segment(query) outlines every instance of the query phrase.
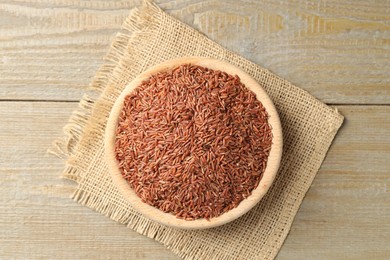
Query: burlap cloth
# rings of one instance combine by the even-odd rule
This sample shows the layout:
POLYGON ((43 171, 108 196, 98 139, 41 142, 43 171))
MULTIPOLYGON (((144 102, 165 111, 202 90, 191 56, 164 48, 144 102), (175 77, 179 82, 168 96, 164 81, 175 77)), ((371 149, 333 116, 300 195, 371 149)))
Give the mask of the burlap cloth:
POLYGON ((77 187, 73 195, 74 200, 115 220, 126 225, 136 231, 164 244, 176 254, 186 259, 274 259, 286 237, 299 207, 317 172, 336 133, 344 118, 335 110, 322 103, 301 89, 261 67, 220 46, 192 28, 170 16, 151 3, 145 3, 142 7, 133 10, 124 23, 122 29, 113 42, 104 64, 98 72, 92 84, 92 90, 83 97, 78 110, 71 116, 69 124, 64 128, 67 137, 55 143, 55 152, 67 160, 64 176, 76 182, 77 187), (284 149, 281 166, 274 184, 267 194, 255 208, 237 220, 221 227, 199 231, 188 231, 169 228, 153 222, 135 212, 112 184, 104 157, 103 137, 107 118, 115 100, 125 86, 136 76, 150 67, 167 60, 184 56, 203 56, 225 60, 241 68, 256 79, 264 88, 273 100, 279 113, 283 129, 284 149))

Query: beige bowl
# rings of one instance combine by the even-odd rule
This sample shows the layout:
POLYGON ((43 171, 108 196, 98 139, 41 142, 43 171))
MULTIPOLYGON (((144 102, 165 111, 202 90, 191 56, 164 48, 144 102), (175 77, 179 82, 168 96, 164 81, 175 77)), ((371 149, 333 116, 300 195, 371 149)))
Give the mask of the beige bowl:
POLYGON ((167 226, 186 229, 202 229, 214 227, 222 225, 234 220, 246 213, 257 204, 266 193, 270 187, 278 170, 282 153, 282 130, 278 114, 271 100, 261 86, 250 76, 240 69, 226 62, 214 59, 197 57, 188 57, 165 62, 146 71, 134 79, 123 91, 116 101, 109 116, 105 136, 105 147, 106 157, 110 173, 114 184, 128 201, 134 209, 146 217, 152 220, 167 226), (272 128, 273 142, 268 160, 266 169, 258 186, 247 199, 245 199, 235 208, 217 217, 209 219, 185 220, 176 218, 173 214, 166 213, 141 201, 141 200, 123 177, 119 169, 114 150, 115 145, 116 131, 120 112, 122 109, 125 97, 129 94, 145 80, 158 72, 169 70, 180 65, 189 63, 206 67, 215 70, 220 70, 232 75, 238 75, 242 83, 256 94, 257 99, 262 103, 269 115, 269 123, 272 128))

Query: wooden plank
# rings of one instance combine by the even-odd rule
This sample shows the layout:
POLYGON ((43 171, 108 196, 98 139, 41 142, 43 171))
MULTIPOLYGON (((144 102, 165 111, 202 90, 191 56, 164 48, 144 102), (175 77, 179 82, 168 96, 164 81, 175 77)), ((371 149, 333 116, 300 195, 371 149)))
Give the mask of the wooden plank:
POLYGON ((54 1, 1 1, 0 10, 0 98, 8 100, 79 100, 85 88, 90 82, 99 67, 113 37, 128 14, 130 9, 135 5, 134 1, 111 1, 107 2, 101 1, 94 2, 61 0, 54 1))
POLYGON ((0 126, 0 145, 2 152, 0 167, 0 231, 0 259, 99 259, 103 258, 122 259, 153 259, 157 256, 161 259, 178 259, 171 252, 160 244, 137 233, 73 201, 69 198, 75 186, 72 182, 59 178, 63 167, 63 162, 52 156, 47 155, 46 151, 53 139, 61 136, 61 129, 72 111, 77 105, 76 103, 18 102, 0 102, 0 115, 2 119, 0 126))
MULTIPOLYGON (((133 259, 178 259, 174 255, 157 242, 142 236, 105 217, 74 202, 69 197, 73 186, 71 182, 58 178, 63 167, 63 162, 45 153, 53 139, 61 136, 61 128, 71 112, 78 105, 73 102, 0 102, 0 146, 3 152, 0 163, 0 257, 5 259, 16 258, 94 259, 98 258, 133 259)), ((290 233, 277 259, 383 259, 389 255, 388 240, 390 236, 389 178, 390 124, 390 106, 339 106, 340 112, 346 116, 346 121, 339 133, 295 220, 290 233)))
MULTIPOLYGON (((336 104, 390 104, 390 78, 388 74, 390 67, 389 35, 390 31, 388 10, 390 6, 388 1, 355 1, 349 0, 335 1, 277 1, 265 0, 239 1, 161 0, 156 2, 170 14, 198 29, 217 42, 304 88, 325 102, 336 104)), ((43 0, 39 1, 27 0, 22 1, 4 0, 0 5, 0 100, 79 100, 83 90, 101 64, 110 42, 131 8, 137 5, 140 1, 118 1, 43 0)))
POLYGON ((339 106, 339 110, 346 118, 344 124, 334 142, 297 215, 288 238, 285 243, 279 255, 279 259, 387 259, 390 254, 389 242, 390 232, 390 131, 390 106, 339 106))

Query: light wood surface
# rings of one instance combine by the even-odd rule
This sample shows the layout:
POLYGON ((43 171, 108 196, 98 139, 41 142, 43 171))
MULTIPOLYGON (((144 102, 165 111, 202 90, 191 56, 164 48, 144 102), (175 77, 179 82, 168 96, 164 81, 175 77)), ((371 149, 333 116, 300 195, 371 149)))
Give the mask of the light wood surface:
MULTIPOLYGON (((169 13, 196 28, 223 45, 264 66, 310 92, 321 100, 337 107, 347 118, 299 211, 290 233, 277 258, 282 259, 389 259, 390 228, 390 80, 389 71, 390 5, 388 1, 346 0, 310 1, 306 0, 276 1, 267 0, 239 1, 162 0, 156 2, 169 13)), ((144 237, 70 200, 69 195, 72 191, 72 183, 59 178, 64 163, 45 154, 52 140, 61 136, 61 129, 99 66, 112 38, 129 12, 139 1, 25 0, 1 0, 0 5, 0 145, 0 259, 108 259, 178 259, 171 252, 153 240, 144 237)))
MULTIPOLYGON (((390 27, 389 0, 330 0, 326 1, 234 0, 225 1, 213 0, 209 1, 193 0, 161 0, 156 2, 169 13, 198 29, 224 46, 286 78, 309 91, 324 102, 350 104, 390 104, 390 93, 388 71, 390 27)), ((111 40, 132 7, 141 2, 132 0, 91 1, 73 0, 1 0, 0 5, 0 97, 21 100, 78 100, 84 88, 90 81, 99 66, 111 40)))

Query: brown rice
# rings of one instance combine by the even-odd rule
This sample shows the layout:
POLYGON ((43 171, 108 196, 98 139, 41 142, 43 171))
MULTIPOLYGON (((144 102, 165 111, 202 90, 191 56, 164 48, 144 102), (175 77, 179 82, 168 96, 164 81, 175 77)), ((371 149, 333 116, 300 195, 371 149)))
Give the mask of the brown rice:
POLYGON ((125 98, 116 133, 115 151, 121 173, 143 202, 187 220, 202 218, 209 219, 220 215, 238 206, 241 201, 249 196, 258 185, 264 172, 272 142, 272 135, 267 113, 261 102, 257 100, 255 94, 242 84, 239 77, 227 73, 189 64, 185 64, 169 71, 157 73, 144 82, 125 98))

